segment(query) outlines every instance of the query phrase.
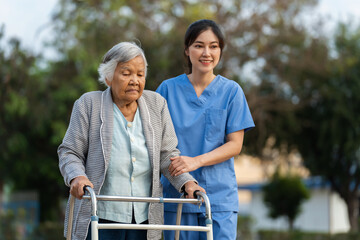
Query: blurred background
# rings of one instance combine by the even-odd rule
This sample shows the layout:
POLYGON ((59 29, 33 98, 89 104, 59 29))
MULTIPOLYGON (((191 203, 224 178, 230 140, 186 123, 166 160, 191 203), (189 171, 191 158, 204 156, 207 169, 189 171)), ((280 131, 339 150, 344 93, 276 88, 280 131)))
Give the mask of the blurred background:
POLYGON ((253 240, 257 239, 270 240, 295 239, 302 240, 359 239, 360 125, 360 2, 356 0, 186 0, 101 0, 33 0, 0 0, 0 239, 62 239, 64 211, 69 189, 65 185, 58 169, 57 149, 66 131, 74 101, 86 92, 105 89, 98 82, 97 68, 105 52, 120 41, 134 41, 140 43, 145 52, 149 65, 146 88, 153 90, 165 79, 184 72, 183 49, 183 36, 190 22, 204 18, 215 20, 223 29, 228 43, 216 72, 239 83, 244 90, 256 125, 254 129, 246 133, 243 151, 236 159, 235 165, 239 186, 239 224, 238 239, 253 240))

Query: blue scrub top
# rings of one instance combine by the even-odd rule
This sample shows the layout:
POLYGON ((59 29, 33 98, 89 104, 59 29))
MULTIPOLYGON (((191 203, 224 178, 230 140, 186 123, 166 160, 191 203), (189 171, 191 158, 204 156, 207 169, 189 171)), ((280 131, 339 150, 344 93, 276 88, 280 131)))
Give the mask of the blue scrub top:
MULTIPOLYGON (((241 88, 236 82, 219 75, 211 82, 203 92, 201 96, 197 97, 196 93, 191 83, 186 74, 183 74, 174 78, 163 81, 157 90, 167 101, 169 109, 178 139, 178 148, 181 152, 181 155, 194 157, 211 151, 225 143, 227 134, 244 129, 246 131, 255 126, 244 94, 241 88)), ((238 211, 239 206, 237 185, 234 168, 234 159, 232 158, 218 164, 199 168, 191 173, 201 186, 205 189, 210 200, 212 211, 238 211)), ((160 178, 164 188, 164 197, 173 198, 177 198, 181 196, 177 191, 169 182, 165 177, 160 178)), ((204 206, 200 207, 190 204, 183 204, 183 212, 204 212, 204 206)), ((165 211, 172 211, 176 212, 177 208, 176 204, 165 204, 165 211)))

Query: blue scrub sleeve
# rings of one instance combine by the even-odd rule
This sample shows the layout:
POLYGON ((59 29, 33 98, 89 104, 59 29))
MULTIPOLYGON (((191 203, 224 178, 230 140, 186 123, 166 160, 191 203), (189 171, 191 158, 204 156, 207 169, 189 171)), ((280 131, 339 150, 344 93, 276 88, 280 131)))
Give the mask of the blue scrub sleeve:
POLYGON ((167 92, 167 88, 166 84, 163 83, 165 82, 161 83, 159 87, 157 88, 156 92, 163 96, 165 99, 169 99, 166 97, 168 97, 167 92))
POLYGON ((249 130, 255 126, 253 121, 249 107, 247 103, 245 95, 243 91, 239 85, 235 90, 235 92, 232 98, 228 107, 228 113, 226 127, 226 134, 227 134, 241 130, 245 130, 245 132, 249 130))

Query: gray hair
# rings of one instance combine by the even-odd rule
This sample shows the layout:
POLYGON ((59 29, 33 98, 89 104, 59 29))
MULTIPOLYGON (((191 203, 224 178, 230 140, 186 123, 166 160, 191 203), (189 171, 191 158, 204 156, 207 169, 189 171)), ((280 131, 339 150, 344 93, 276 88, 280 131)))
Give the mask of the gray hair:
POLYGON ((104 55, 103 60, 98 69, 99 75, 99 82, 103 83, 103 84, 107 85, 105 80, 112 81, 115 70, 118 64, 127 62, 140 55, 143 59, 145 64, 145 76, 146 78, 148 64, 144 52, 139 46, 132 42, 120 42, 114 46, 104 55))

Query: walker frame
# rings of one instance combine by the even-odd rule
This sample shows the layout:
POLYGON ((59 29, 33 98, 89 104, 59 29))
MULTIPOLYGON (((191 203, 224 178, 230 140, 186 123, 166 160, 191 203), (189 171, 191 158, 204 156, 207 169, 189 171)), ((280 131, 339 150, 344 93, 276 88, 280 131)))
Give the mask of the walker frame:
MULTIPOLYGON (((85 193, 87 192, 90 194, 82 196, 84 200, 90 200, 92 208, 91 215, 91 240, 98 240, 98 229, 120 229, 153 230, 175 230, 175 240, 179 240, 180 231, 197 231, 206 232, 207 238, 209 240, 213 240, 212 225, 211 207, 209 199, 205 193, 198 191, 196 193, 197 199, 174 198, 150 197, 123 197, 119 196, 97 195, 91 187, 87 186, 84 189, 85 193), (98 222, 99 218, 97 215, 97 201, 111 201, 134 202, 164 203, 178 203, 176 225, 141 224, 103 223, 98 222), (181 221, 182 207, 183 203, 189 203, 201 205, 204 201, 205 205, 205 219, 206 226, 196 226, 180 225, 181 221)), ((75 197, 70 194, 70 208, 67 232, 67 240, 71 240, 72 229, 74 208, 75 197)))

